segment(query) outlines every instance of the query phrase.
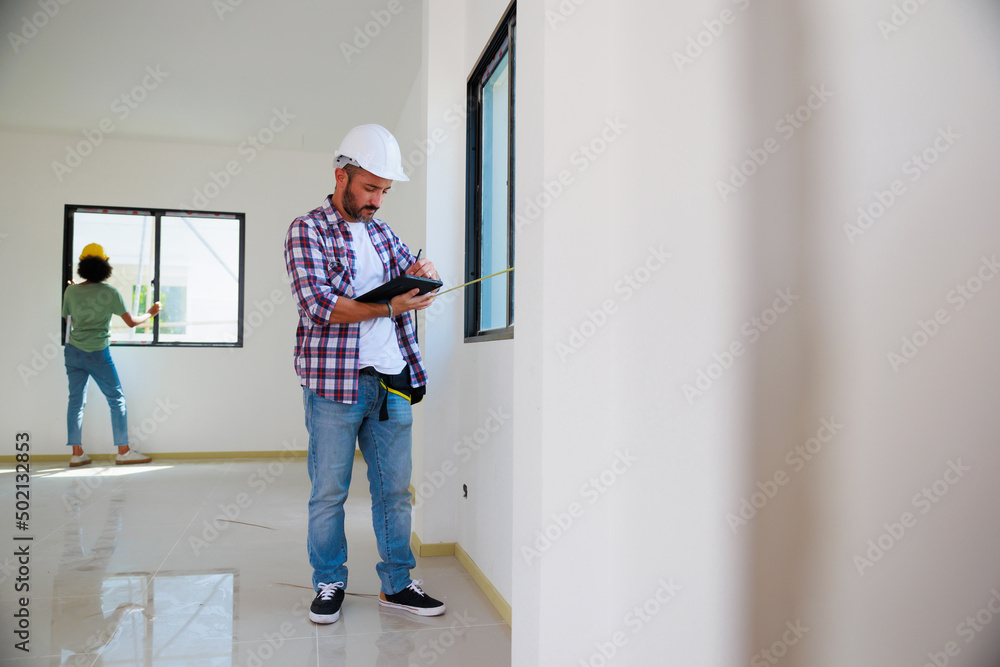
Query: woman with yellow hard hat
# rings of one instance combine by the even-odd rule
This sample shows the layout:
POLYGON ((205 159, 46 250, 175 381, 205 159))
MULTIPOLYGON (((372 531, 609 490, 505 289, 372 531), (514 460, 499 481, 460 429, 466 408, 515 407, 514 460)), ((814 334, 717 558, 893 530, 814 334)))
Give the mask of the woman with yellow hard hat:
POLYGON ((70 317, 71 330, 65 349, 65 361, 69 384, 69 396, 67 416, 68 440, 67 444, 73 448, 69 466, 76 467, 92 463, 82 447, 82 423, 88 379, 93 378, 106 398, 110 408, 114 443, 118 448, 116 465, 147 463, 151 458, 129 448, 125 399, 114 363, 109 351, 111 317, 118 314, 129 327, 134 327, 149 320, 160 312, 162 305, 157 301, 145 314, 134 316, 128 311, 118 290, 105 283, 113 271, 102 246, 92 242, 82 250, 77 272, 86 282, 68 285, 63 296, 62 317, 70 317))

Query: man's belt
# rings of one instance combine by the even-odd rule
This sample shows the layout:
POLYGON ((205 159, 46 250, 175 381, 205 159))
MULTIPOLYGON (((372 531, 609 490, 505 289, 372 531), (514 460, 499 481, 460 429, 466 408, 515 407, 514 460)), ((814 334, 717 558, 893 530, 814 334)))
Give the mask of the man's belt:
POLYGON ((369 375, 378 379, 382 388, 386 390, 379 413, 379 421, 385 421, 389 419, 387 402, 389 393, 392 393, 404 398, 412 404, 412 390, 410 386, 410 375, 408 366, 404 368, 401 372, 394 375, 388 375, 379 371, 370 365, 360 369, 359 373, 363 375, 369 375))

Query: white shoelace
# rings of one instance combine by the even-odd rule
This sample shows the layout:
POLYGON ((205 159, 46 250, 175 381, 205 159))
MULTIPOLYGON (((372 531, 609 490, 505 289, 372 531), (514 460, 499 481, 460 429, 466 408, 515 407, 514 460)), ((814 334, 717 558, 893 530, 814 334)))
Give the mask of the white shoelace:
POLYGON ((422 580, 414 580, 406 587, 421 596, 427 596, 421 588, 422 580))
POLYGON ((344 582, 340 581, 327 584, 320 582, 319 584, 319 596, 321 600, 328 601, 332 599, 337 589, 341 589, 345 588, 344 582))

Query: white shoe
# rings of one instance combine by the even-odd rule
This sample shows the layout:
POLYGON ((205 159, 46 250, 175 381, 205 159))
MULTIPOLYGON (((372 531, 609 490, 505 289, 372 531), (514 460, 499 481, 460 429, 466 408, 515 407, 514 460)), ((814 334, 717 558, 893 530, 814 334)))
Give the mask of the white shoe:
POLYGON ((140 464, 151 462, 151 457, 145 455, 135 450, 131 449, 125 454, 116 454, 115 460, 117 465, 140 464))
POLYGON ((86 453, 84 453, 78 456, 76 455, 72 455, 70 460, 69 467, 77 467, 87 465, 93 462, 86 453))

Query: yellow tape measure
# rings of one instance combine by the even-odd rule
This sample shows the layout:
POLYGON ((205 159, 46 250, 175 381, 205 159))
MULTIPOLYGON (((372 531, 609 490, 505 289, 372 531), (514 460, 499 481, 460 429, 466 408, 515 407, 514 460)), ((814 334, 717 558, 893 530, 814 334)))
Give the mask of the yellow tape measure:
POLYGON ((505 269, 483 277, 479 278, 445 290, 434 295, 436 297, 440 296, 451 291, 456 290, 481 281, 503 274, 513 271, 515 267, 512 267, 505 269))

